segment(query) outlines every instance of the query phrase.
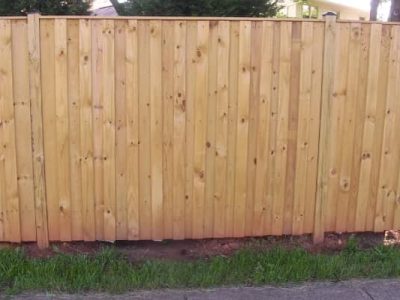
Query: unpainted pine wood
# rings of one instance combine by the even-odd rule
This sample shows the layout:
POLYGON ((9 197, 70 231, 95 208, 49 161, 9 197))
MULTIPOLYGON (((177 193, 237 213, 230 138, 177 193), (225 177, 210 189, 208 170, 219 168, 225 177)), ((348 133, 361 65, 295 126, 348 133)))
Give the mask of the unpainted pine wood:
POLYGON ((150 67, 150 114, 151 118, 150 123, 151 145, 151 196, 152 218, 152 240, 161 240, 163 237, 163 188, 162 165, 162 85, 160 84, 162 77, 162 51, 161 47, 162 37, 162 32, 161 21, 150 21, 150 67))
POLYGON ((81 195, 82 191, 81 182, 81 168, 80 131, 80 93, 79 86, 80 82, 79 65, 79 20, 69 20, 67 23, 67 56, 68 64, 67 68, 68 84, 68 92, 69 134, 69 146, 70 182, 70 192, 71 202, 70 206, 71 216, 71 232, 72 240, 83 240, 82 199, 81 195))
POLYGON ((331 151, 329 180, 328 199, 326 208, 327 214, 326 231, 333 231, 340 227, 344 226, 344 215, 340 213, 342 205, 342 192, 347 189, 346 179, 340 177, 341 173, 341 168, 343 156, 344 138, 344 132, 348 130, 345 122, 346 114, 350 109, 348 104, 351 103, 347 95, 347 82, 349 67, 349 56, 348 56, 350 40, 350 24, 340 24, 338 30, 338 34, 335 73, 332 100, 332 126, 331 143, 335 141, 331 146, 331 151))
POLYGON ((353 141, 353 153, 352 176, 351 180, 352 184, 350 187, 350 196, 347 214, 347 230, 351 232, 355 230, 357 202, 359 189, 359 181, 361 162, 360 158, 362 154, 363 134, 364 117, 366 106, 366 94, 368 70, 369 50, 370 43, 369 42, 370 30, 369 25, 362 24, 360 30, 360 41, 358 47, 360 47, 359 56, 358 83, 356 96, 356 106, 355 129, 355 133, 353 141))
POLYGON ((343 121, 344 125, 343 138, 343 146, 341 150, 341 154, 342 158, 339 170, 339 181, 340 189, 339 194, 340 204, 338 204, 338 214, 336 220, 336 230, 340 232, 345 232, 347 229, 347 213, 341 213, 348 211, 349 203, 351 196, 351 188, 356 183, 352 181, 353 152, 355 147, 355 131, 357 111, 357 90, 359 77, 358 75, 360 59, 359 61, 361 46, 360 40, 361 32, 361 25, 356 23, 350 24, 350 35, 348 55, 349 57, 349 62, 347 75, 346 94, 347 95, 343 121))
MULTIPOLYGON (((48 247, 49 243, 48 224, 45 168, 44 147, 43 119, 42 114, 42 99, 41 72, 41 52, 40 25, 39 14, 29 14, 27 19, 28 23, 28 40, 29 62, 29 97, 31 112, 31 126, 32 154, 34 182, 34 194, 36 230, 36 238, 39 248, 43 248, 48 247)), ((3 175, 0 168, 0 175, 3 175)), ((0 230, 1 235, 1 227, 0 230)))
POLYGON ((217 60, 218 42, 218 21, 211 21, 209 31, 209 57, 208 80, 207 103, 206 132, 206 148, 205 187, 204 222, 204 237, 209 238, 213 237, 214 219, 214 214, 219 212, 214 212, 214 200, 215 178, 215 155, 216 125, 216 115, 217 93, 218 95, 217 86, 218 64, 217 60))
POLYGON ((296 169, 297 159, 298 126, 299 112, 299 98, 301 66, 301 49, 302 23, 292 23, 290 67, 290 81, 289 102, 288 113, 287 156, 285 182, 284 204, 283 229, 284 234, 291 234, 293 226, 293 213, 296 173, 296 172, 301 170, 296 169))
POLYGON ((174 119, 173 134, 173 184, 174 188, 173 193, 173 238, 177 240, 184 239, 185 235, 185 157, 186 117, 186 76, 185 72, 186 66, 186 22, 177 20, 174 24, 174 41, 173 88, 173 115, 174 119))
POLYGON ((204 237, 205 196, 205 179, 206 157, 207 113, 208 76, 209 60, 209 21, 197 22, 197 44, 195 60, 196 68, 196 81, 194 111, 194 124, 195 128, 194 139, 193 186, 193 221, 192 238, 200 238, 204 237))
POLYGON ((80 138, 81 154, 80 158, 81 164, 81 196, 82 201, 81 205, 82 213, 83 239, 86 241, 94 241, 96 237, 95 224, 94 178, 93 147, 93 121, 92 108, 93 104, 92 91, 92 68, 91 21, 83 19, 79 21, 79 83, 80 115, 80 138))
POLYGON ((308 201, 312 201, 312 199, 307 199, 307 181, 309 168, 308 167, 308 157, 310 138, 309 133, 311 129, 309 127, 309 119, 311 103, 312 81, 313 40, 314 30, 312 23, 304 22, 301 27, 301 42, 299 71, 300 75, 299 82, 297 131, 296 158, 293 193, 293 210, 292 233, 298 235, 304 233, 305 206, 308 201))
MULTIPOLYGON (((5 166, 4 162, 5 158, 2 152, 0 152, 0 175, 2 179, 1 181, 0 179, 0 214, 4 216, 4 212, 3 203, 5 200, 5 185, 4 181, 6 181, 2 178, 5 178, 5 166)), ((5 225, 4 222, 4 218, 0 218, 0 241, 6 241, 4 234, 4 229, 5 225)), ((2 142, 2 138, 0 135, 0 143, 2 142)))
POLYGON ((273 190, 274 200, 272 210, 273 215, 272 224, 272 235, 282 235, 284 228, 285 192, 286 174, 287 169, 288 147, 288 126, 290 91, 291 52, 292 46, 292 24, 289 22, 283 22, 280 27, 280 41, 279 64, 279 77, 278 102, 277 110, 276 147, 274 177, 274 186, 273 190))
POLYGON ((335 63, 333 58, 335 50, 336 28, 336 16, 328 16, 325 18, 324 39, 324 57, 323 55, 324 71, 322 81, 321 101, 320 130, 318 146, 319 151, 318 160, 317 185, 315 207, 313 239, 315 243, 323 242, 325 229, 325 204, 328 194, 328 184, 327 179, 329 168, 328 160, 330 156, 329 152, 330 130, 330 125, 331 105, 330 100, 333 88, 332 84, 334 72, 334 67, 335 63))
POLYGON ((57 176, 58 172, 57 141, 56 118, 55 85, 55 49, 54 20, 41 20, 40 23, 41 68, 42 72, 41 76, 42 88, 43 116, 43 123, 45 164, 46 188, 49 238, 52 242, 60 240, 59 216, 58 191, 57 176))
POLYGON ((236 135, 238 98, 238 84, 239 64, 238 60, 239 52, 240 22, 231 22, 229 36, 230 41, 229 54, 229 64, 228 91, 229 95, 228 104, 228 126, 227 149, 226 193, 227 200, 225 207, 226 212, 225 223, 225 235, 232 237, 234 234, 234 219, 235 197, 236 154, 236 147, 237 139, 236 135))
MULTIPOLYGON (((380 48, 379 74, 377 90, 377 94, 378 100, 376 108, 376 117, 375 141, 373 146, 372 155, 374 158, 372 162, 370 182, 366 217, 365 230, 370 231, 374 231, 374 226, 379 186, 379 176, 381 164, 383 135, 384 129, 384 122, 386 111, 386 99, 389 61, 390 47, 390 26, 382 26, 381 41, 379 46, 380 48)), ((374 46, 378 48, 378 45, 374 46)))
POLYGON ((2 135, 0 147, 3 149, 0 155, 2 158, 0 163, 3 164, 4 174, 2 188, 4 188, 2 203, 4 224, 4 240, 14 242, 21 242, 20 209, 20 200, 17 177, 17 160, 16 141, 15 136, 16 132, 14 106, 13 82, 12 47, 12 31, 11 20, 0 20, 0 68, 1 72, 0 79, 0 134, 2 135))
POLYGON ((380 50, 382 27, 379 23, 371 25, 370 48, 368 67, 366 107, 364 118, 363 144, 362 148, 359 185, 357 204, 355 231, 364 231, 367 215, 368 203, 371 180, 372 164, 375 159, 381 159, 372 155, 375 142, 377 114, 378 92, 378 81, 380 57, 380 50))
POLYGON ((279 76, 280 70, 279 66, 280 62, 280 49, 281 45, 280 41, 281 35, 281 24, 278 22, 274 22, 273 26, 272 71, 272 85, 270 109, 269 128, 268 143, 267 170, 266 187, 264 192, 264 196, 266 200, 266 210, 264 224, 264 234, 272 234, 273 230, 273 210, 275 199, 275 191, 276 187, 275 182, 276 159, 277 139, 277 130, 278 114, 277 116, 279 101, 279 76))
POLYGON ((103 165, 104 161, 103 156, 103 103, 104 99, 103 94, 103 36, 104 20, 97 20, 92 22, 92 61, 93 103, 93 132, 94 178, 95 215, 96 240, 104 240, 104 206, 103 183, 103 165))
POLYGON ((247 172, 246 212, 245 215, 245 236, 252 236, 253 226, 253 222, 255 201, 254 197, 255 193, 255 187, 256 167, 258 162, 256 157, 258 141, 257 136, 259 117, 260 79, 260 73, 261 69, 260 67, 262 40, 262 22, 251 22, 251 49, 250 72, 251 76, 250 81, 249 115, 248 140, 247 172))
POLYGON ((268 178, 267 176, 269 167, 268 162, 269 153, 268 144, 270 133, 270 121, 272 97, 273 55, 273 31, 274 23, 266 21, 262 23, 261 42, 261 55, 259 69, 260 67, 260 77, 258 105, 258 125, 257 132, 256 167, 255 180, 254 203, 254 211, 252 225, 252 235, 259 236, 264 235, 265 225, 268 212, 270 212, 270 207, 268 210, 268 201, 266 191, 268 187, 268 178))
POLYGON ((248 148, 249 107, 250 97, 251 65, 251 22, 245 21, 240 21, 240 28, 238 61, 238 95, 236 133, 236 154, 235 158, 236 162, 234 216, 234 230, 233 235, 236 237, 243 237, 245 234, 245 221, 247 190, 247 170, 248 148))
POLYGON ((186 126, 185 133, 186 133, 185 140, 185 210, 184 219, 185 233, 185 238, 193 238, 193 217, 195 213, 193 204, 193 188, 194 182, 193 178, 194 174, 194 150, 195 118, 195 112, 196 88, 197 36, 197 24, 194 20, 186 23, 186 53, 185 57, 186 61, 185 76, 186 88, 186 100, 185 109, 186 126))
POLYGON ((103 122, 103 172, 104 218, 104 239, 108 241, 114 241, 116 237, 116 151, 115 143, 116 141, 116 112, 115 83, 115 22, 110 20, 104 21, 103 36, 103 122))
POLYGON ((318 152, 320 131, 321 109, 321 99, 323 68, 324 42, 324 23, 313 23, 313 42, 312 77, 310 107, 308 121, 309 123, 307 163, 308 164, 306 188, 306 199, 304 215, 304 222, 303 233, 312 233, 314 228, 315 217, 314 213, 316 204, 317 177, 318 167, 318 152))
POLYGON ((115 135, 116 175, 116 217, 116 239, 121 240, 125 240, 128 238, 127 199, 127 179, 126 175, 128 166, 127 163, 127 139, 126 108, 128 100, 126 96, 126 31, 127 21, 122 20, 115 23, 115 95, 116 131, 115 135))
POLYGON ((128 240, 135 240, 139 239, 139 105, 138 66, 138 25, 136 20, 129 20, 127 25, 126 42, 126 101, 127 141, 127 174, 127 207, 128 229, 128 240))
MULTIPOLYGON (((399 193, 397 189, 400 175, 398 171, 400 168, 400 141, 397 135, 399 131, 395 130, 394 132, 395 136, 393 145, 394 159, 392 162, 393 171, 391 181, 389 185, 390 187, 390 196, 388 192, 387 198, 388 198, 384 205, 384 210, 386 218, 385 223, 385 227, 389 230, 399 228, 394 226, 394 223, 398 224, 399 222, 398 218, 399 214, 399 199, 398 197, 399 193)), ((400 55, 399 51, 400 37, 400 28, 397 26, 393 26, 392 31, 393 38, 396 42, 397 55, 395 59, 396 60, 397 72, 395 81, 399 83, 400 75, 400 55)), ((395 121, 394 128, 398 129, 400 126, 400 105, 399 101, 395 101, 393 107, 393 111, 395 115, 395 121)), ((397 83, 396 95, 395 99, 399 99, 400 95, 400 88, 397 83)))
POLYGON ((326 231, 335 231, 336 227, 336 219, 338 215, 338 207, 340 207, 340 184, 339 180, 340 168, 342 157, 342 147, 344 146, 342 141, 344 126, 343 117, 347 102, 347 94, 346 85, 349 59, 348 54, 350 34, 350 26, 348 23, 338 24, 338 26, 335 53, 335 65, 334 78, 332 95, 330 100, 332 104, 331 122, 330 126, 331 130, 329 143, 330 147, 328 182, 328 196, 325 208, 326 214, 325 225, 326 231))
POLYGON ((69 138, 70 134, 69 130, 68 97, 67 57, 68 56, 67 47, 67 21, 64 19, 57 19, 54 24, 55 44, 55 89, 56 115, 57 147, 58 166, 57 173, 59 216, 60 232, 60 241, 72 241, 71 224, 71 207, 70 184, 70 168, 69 161, 70 157, 69 148, 69 138))
POLYGON ((162 173, 163 177, 163 226, 164 232, 163 234, 165 239, 172 239, 174 228, 173 221, 174 209, 174 198, 173 194, 174 184, 173 150, 174 118, 174 75, 175 47, 175 21, 162 21, 162 88, 163 132, 163 169, 162 173))
MULTIPOLYGON (((396 195, 393 212, 393 223, 391 227, 391 228, 395 230, 399 230, 400 228, 400 172, 397 176, 398 180, 396 191, 396 195)), ((395 28, 397 39, 398 47, 399 45, 400 29, 397 25, 395 28)), ((397 76, 397 80, 399 80, 400 76, 400 68, 398 68, 397 76)), ((397 124, 399 124, 400 122, 400 118, 398 113, 397 118, 397 124)), ((399 52, 397 52, 398 56, 397 55, 398 63, 399 63, 400 56, 399 52)), ((400 93, 400 89, 398 87, 398 93, 400 93)), ((400 170, 400 166, 398 166, 397 169, 400 170)), ((399 108, 398 106, 398 111, 396 112, 399 112, 399 108)), ((398 147, 398 151, 400 151, 398 147)))
POLYGON ((20 213, 21 241, 32 242, 36 241, 34 196, 33 175, 32 147, 30 114, 31 112, 29 100, 29 60, 27 28, 27 24, 26 20, 15 20, 11 22, 12 30, 12 49, 13 89, 15 112, 15 132, 16 144, 18 188, 20 199, 20 213))
POLYGON ((396 200, 396 196, 398 169, 399 158, 398 151, 398 139, 396 136, 399 120, 398 99, 399 95, 398 80, 400 63, 398 51, 398 45, 400 36, 398 35, 396 26, 393 26, 390 33, 391 41, 389 61, 392 62, 389 64, 388 75, 386 101, 386 111, 382 149, 381 165, 378 196, 375 220, 375 231, 380 231, 392 229, 392 225, 394 216, 393 211, 396 200))
POLYGON ((229 60, 230 38, 230 23, 225 21, 218 22, 217 57, 217 78, 216 121, 215 159, 215 172, 214 199, 214 218, 213 222, 214 226, 213 233, 214 237, 225 237, 225 230, 227 194, 227 156, 228 130, 228 119, 229 87, 229 60))
POLYGON ((150 111, 150 42, 149 38, 150 32, 150 27, 148 22, 144 21, 138 21, 138 58, 139 64, 138 68, 139 72, 139 111, 140 111, 139 118, 139 197, 140 201, 139 206, 139 219, 140 239, 152 239, 152 214, 151 191, 151 164, 150 157, 151 151, 150 144, 151 146, 150 118, 151 120, 150 111))
MULTIPOLYGON (((389 190, 386 196, 387 198, 384 204, 385 222, 385 228, 388 230, 395 229, 394 222, 398 223, 398 209, 399 201, 397 187, 398 187, 400 163, 400 141, 398 137, 398 132, 397 130, 400 126, 400 104, 398 100, 393 103, 394 123, 394 128, 396 128, 393 133, 394 133, 393 150, 393 159, 391 162, 391 168, 389 172, 393 174, 389 181, 388 188, 389 190)), ((397 41, 395 47, 396 51, 395 64, 397 66, 397 70, 395 82, 399 82, 400 76, 400 55, 399 51, 400 37, 400 28, 397 26, 392 26, 392 32, 393 40, 397 41)), ((395 99, 399 99, 400 95, 400 88, 398 84, 396 86, 395 99)))

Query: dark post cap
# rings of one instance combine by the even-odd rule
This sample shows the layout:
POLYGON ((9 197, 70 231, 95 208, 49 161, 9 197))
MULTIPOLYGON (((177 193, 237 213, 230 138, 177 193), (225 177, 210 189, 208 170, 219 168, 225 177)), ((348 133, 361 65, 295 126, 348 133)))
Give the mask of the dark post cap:
POLYGON ((323 14, 324 18, 326 16, 336 16, 338 15, 334 12, 330 11, 327 12, 323 14))

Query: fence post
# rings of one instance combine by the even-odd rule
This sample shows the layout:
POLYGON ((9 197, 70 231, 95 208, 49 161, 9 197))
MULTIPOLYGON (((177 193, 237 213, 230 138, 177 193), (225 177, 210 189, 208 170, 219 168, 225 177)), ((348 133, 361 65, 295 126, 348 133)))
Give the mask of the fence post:
POLYGON ((325 23, 324 48, 323 63, 322 93, 321 98, 320 123, 318 163, 318 168, 317 183, 314 228, 313 239, 314 243, 323 243, 325 228, 324 229, 325 204, 327 197, 329 165, 329 149, 331 118, 331 98, 333 86, 334 66, 334 58, 336 35, 336 14, 329 12, 324 15, 325 23))
POLYGON ((36 237, 39 248, 45 248, 49 246, 48 232, 47 211, 46 191, 45 180, 44 142, 43 133, 42 99, 41 84, 41 65, 40 61, 41 57, 40 50, 40 15, 37 13, 28 14, 28 38, 29 60, 29 87, 30 97, 31 123, 32 133, 31 131, 33 161, 34 183, 35 216, 36 220, 36 237))

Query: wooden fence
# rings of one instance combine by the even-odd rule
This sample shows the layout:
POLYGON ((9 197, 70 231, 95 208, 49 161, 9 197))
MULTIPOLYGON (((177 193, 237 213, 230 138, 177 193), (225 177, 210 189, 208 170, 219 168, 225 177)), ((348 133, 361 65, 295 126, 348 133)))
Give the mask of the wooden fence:
POLYGON ((329 16, 325 21, 262 19, 164 18, 127 18, 105 19, 86 17, 45 17, 31 15, 26 18, 0 18, 0 241, 36 241, 43 247, 50 241, 138 240, 187 239, 314 233, 315 241, 321 241, 325 232, 381 231, 400 228, 400 24, 339 21, 329 16))

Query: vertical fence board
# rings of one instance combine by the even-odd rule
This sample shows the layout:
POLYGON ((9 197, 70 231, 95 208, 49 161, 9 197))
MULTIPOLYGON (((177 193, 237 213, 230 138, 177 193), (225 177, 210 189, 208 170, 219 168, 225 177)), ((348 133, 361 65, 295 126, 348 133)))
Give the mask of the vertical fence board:
POLYGON ((81 205, 82 213, 83 237, 84 241, 91 241, 95 240, 96 231, 95 233, 94 190, 94 174, 93 151, 93 121, 92 106, 93 102, 92 95, 92 58, 91 20, 79 20, 79 68, 80 114, 80 134, 81 154, 80 158, 81 166, 81 175, 82 201, 81 205))
POLYGON ((262 36, 262 22, 252 22, 251 27, 251 48, 250 71, 251 76, 250 81, 249 115, 248 140, 247 172, 246 212, 245 215, 245 235, 247 236, 252 235, 253 225, 253 221, 255 206, 255 201, 254 197, 255 191, 255 179, 257 162, 256 152, 258 143, 257 134, 259 118, 259 109, 260 87, 260 74, 261 69, 260 65, 261 59, 261 49, 263 37, 262 36))
POLYGON ((94 177, 95 216, 96 235, 96 239, 100 240, 104 240, 104 205, 103 182, 103 168, 104 164, 103 153, 103 112, 104 108, 103 77, 103 26, 104 28, 103 20, 99 21, 92 21, 92 59, 93 105, 93 135, 94 177))
POLYGON ((126 91, 126 29, 127 23, 125 20, 115 21, 115 106, 115 139, 116 171, 116 177, 115 181, 116 187, 116 211, 115 215, 116 225, 116 239, 121 240, 126 240, 128 237, 128 229, 127 225, 128 221, 127 216, 127 179, 126 175, 128 166, 126 161, 127 155, 126 108, 127 104, 126 91))
POLYGON ((2 136, 0 144, 1 149, 0 158, 0 163, 4 169, 2 176, 3 200, 2 206, 3 210, 4 238, 9 241, 16 242, 21 242, 20 209, 20 202, 17 177, 17 156, 15 134, 15 121, 14 104, 13 85, 12 44, 12 31, 11 20, 0 20, 0 68, 1 72, 0 77, 0 131, 2 136))
POLYGON ((127 60, 126 73, 126 96, 127 100, 126 104, 127 124, 127 142, 128 146, 127 153, 127 203, 128 233, 128 240, 137 240, 139 237, 139 162, 139 125, 138 72, 138 50, 137 21, 129 20, 128 22, 126 48, 126 56, 127 60))
POLYGON ((33 172, 33 165, 32 156, 29 150, 31 150, 31 129, 30 114, 31 112, 29 100, 29 66, 28 45, 27 24, 25 20, 16 20, 12 22, 12 52, 13 74, 13 88, 15 111, 15 130, 17 158, 18 187, 20 200, 21 241, 36 241, 34 195, 33 172))
POLYGON ((152 214, 151 191, 151 160, 150 156, 151 150, 150 145, 151 141, 150 132, 150 56, 150 43, 149 39, 150 31, 149 24, 145 21, 138 21, 138 27, 139 63, 139 137, 139 196, 140 202, 139 206, 140 234, 140 239, 151 239, 152 235, 152 214))
POLYGON ((60 241, 71 241, 72 237, 71 210, 70 183, 70 167, 69 162, 70 158, 69 147, 69 129, 68 96, 67 57, 68 57, 67 46, 67 19, 57 19, 54 24, 55 46, 55 97, 54 101, 56 104, 56 124, 57 138, 56 143, 58 163, 57 174, 58 199, 59 215, 60 233, 60 241))
POLYGON ((103 170, 104 217, 104 239, 111 241, 116 240, 116 175, 116 151, 115 147, 116 135, 116 110, 115 87, 115 22, 112 20, 107 20, 104 22, 103 33, 103 100, 103 153, 104 157, 103 170))
POLYGON ((186 49, 186 22, 182 21, 175 21, 174 28, 175 37, 174 41, 173 78, 174 82, 173 87, 174 88, 173 95, 174 102, 173 111, 174 118, 173 135, 173 165, 174 175, 173 180, 174 184, 173 199, 173 235, 174 239, 183 239, 185 236, 185 221, 184 217, 185 213, 185 161, 186 111, 186 76, 185 72, 186 66, 186 59, 185 55, 186 49))
POLYGON ((58 165, 57 148, 57 140, 56 119, 55 84, 55 51, 54 20, 41 20, 40 25, 41 51, 41 59, 42 81, 47 83, 42 85, 43 117, 44 145, 45 159, 46 190, 48 219, 49 227, 49 236, 50 240, 60 240, 59 223, 58 187, 57 180, 57 169, 58 165))
MULTIPOLYGON (((163 195, 162 158, 162 85, 160 84, 162 77, 162 66, 161 62, 162 58, 162 53, 161 44, 162 34, 161 21, 151 21, 150 26, 150 108, 151 164, 151 184, 152 230, 152 238, 155 240, 161 240, 163 237, 163 195)), ((175 209, 180 210, 178 205, 173 208, 175 209)))
POLYGON ((194 111, 194 123, 195 128, 194 137, 194 144, 193 197, 193 227, 192 238, 204 237, 205 196, 205 183, 206 153, 207 107, 208 81, 208 75, 209 59, 208 55, 209 47, 209 21, 202 21, 197 23, 197 44, 195 60, 196 62, 196 79, 194 111))
POLYGON ((227 191, 227 182, 226 178, 227 162, 228 121, 229 84, 229 59, 230 37, 230 23, 226 21, 218 23, 217 56, 217 61, 218 67, 217 74, 216 125, 215 156, 215 167, 214 171, 215 175, 214 196, 214 218, 213 222, 214 226, 213 235, 215 237, 224 237, 225 233, 226 210, 227 198, 226 199, 227 191))

